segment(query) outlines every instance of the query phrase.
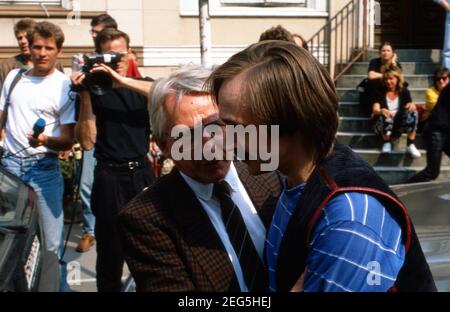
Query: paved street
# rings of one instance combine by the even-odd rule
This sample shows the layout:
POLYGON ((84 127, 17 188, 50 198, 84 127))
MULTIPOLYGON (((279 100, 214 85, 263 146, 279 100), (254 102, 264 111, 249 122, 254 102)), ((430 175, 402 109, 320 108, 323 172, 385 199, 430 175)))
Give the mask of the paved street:
MULTIPOLYGON (((95 245, 89 252, 83 253, 79 253, 75 251, 77 245, 82 234, 82 228, 80 224, 74 224, 67 247, 65 258, 68 264, 68 280, 71 290, 75 292, 97 292, 96 281, 95 264, 96 256, 95 245), (78 267, 81 269, 78 271, 78 267)), ((126 277, 129 273, 128 269, 125 264, 124 269, 124 277, 126 277)), ((65 226, 65 233, 67 233, 69 226, 67 223, 65 226)))

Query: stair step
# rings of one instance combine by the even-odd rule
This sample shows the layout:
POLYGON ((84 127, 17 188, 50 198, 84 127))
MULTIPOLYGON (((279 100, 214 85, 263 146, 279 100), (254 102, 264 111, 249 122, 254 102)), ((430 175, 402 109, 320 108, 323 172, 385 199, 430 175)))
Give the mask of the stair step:
MULTIPOLYGON (((405 75, 405 79, 408 83, 408 88, 427 88, 433 84, 433 75, 405 75)), ((350 88, 351 87, 356 88, 361 81, 367 77, 367 75, 343 75, 337 82, 336 87, 346 87, 350 88)))
POLYGON ((364 110, 362 106, 357 103, 355 104, 357 105, 339 105, 339 112, 340 116, 349 117, 368 117, 369 113, 364 110))
MULTIPOLYGON (((427 62, 440 63, 441 50, 437 49, 397 49, 396 52, 398 56, 398 60, 400 63, 407 62, 427 62)), ((369 61, 374 58, 379 57, 379 51, 376 49, 372 49, 365 52, 364 60, 369 61)))
MULTIPOLYGON (((402 69, 405 75, 420 74, 432 74, 436 68, 440 67, 440 63, 424 62, 401 62, 402 69)), ((362 75, 367 75, 368 72, 369 62, 356 62, 345 74, 362 75)))
MULTIPOLYGON (((426 168, 426 150, 420 150, 422 156, 418 158, 413 158, 403 149, 399 150, 395 150, 390 153, 383 153, 378 149, 372 149, 368 150, 364 149, 354 149, 355 152, 372 166, 393 167, 417 167, 426 168)), ((450 159, 446 156, 442 158, 441 166, 450 166, 450 159)))
MULTIPOLYGON (((337 139, 341 142, 348 145, 354 149, 376 149, 380 150, 382 146, 382 141, 380 137, 376 135, 372 132, 337 132, 337 139)), ((406 148, 407 138, 405 134, 404 134, 394 142, 394 150, 403 150, 406 148)), ((423 137, 421 134, 417 134, 415 145, 420 149, 424 149, 425 145, 423 141, 423 137)))
MULTIPOLYGON (((370 110, 366 111, 364 107, 358 102, 340 102, 339 105, 339 113, 341 117, 366 117, 370 116, 370 110)), ((424 105, 423 101, 422 103, 415 103, 417 104, 424 105)))
POLYGON ((370 118, 362 117, 340 117, 339 131, 342 132, 370 132, 374 129, 373 128, 372 122, 370 118))
MULTIPOLYGON (((359 101, 359 93, 356 89, 356 85, 352 87, 340 87, 336 88, 339 100, 343 102, 355 102, 359 101)), ((425 92, 426 88, 408 88, 411 94, 412 99, 415 103, 419 102, 423 102, 425 98, 425 92)))
MULTIPOLYGON (((390 185, 401 184, 406 183, 407 180, 416 174, 424 168, 422 167, 391 167, 377 166, 373 168, 380 176, 384 181, 390 185)), ((450 178, 450 166, 441 166, 441 172, 437 180, 438 181, 448 181, 450 178)))

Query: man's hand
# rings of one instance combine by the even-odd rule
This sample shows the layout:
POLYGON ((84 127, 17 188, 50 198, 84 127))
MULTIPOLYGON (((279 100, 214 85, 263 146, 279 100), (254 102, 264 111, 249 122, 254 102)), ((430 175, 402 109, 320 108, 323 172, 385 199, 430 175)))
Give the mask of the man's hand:
POLYGON ((127 79, 126 77, 122 76, 116 71, 114 70, 110 67, 104 64, 97 64, 99 65, 90 70, 91 73, 104 72, 108 73, 113 79, 113 87, 116 88, 124 87, 127 79))
POLYGON ((66 161, 70 158, 69 157, 71 151, 69 150, 67 151, 62 151, 58 153, 58 158, 61 160, 66 161))
MULTIPOLYGON (((126 88, 139 93, 147 97, 148 97, 153 81, 138 80, 131 78, 123 76, 114 70, 110 67, 104 64, 100 64, 91 70, 91 73, 101 72, 105 72, 109 74, 113 79, 113 88, 126 88)), ((117 70, 120 71, 120 68, 117 70)))
POLYGON ((71 80, 72 86, 72 90, 76 92, 80 93, 84 91, 87 91, 83 85, 83 82, 86 76, 83 72, 79 71, 72 74, 70 78, 71 80))
POLYGON ((29 132, 27 136, 29 143, 31 147, 36 148, 40 146, 46 146, 48 142, 48 136, 44 134, 40 134, 36 139, 33 135, 33 132, 29 132))

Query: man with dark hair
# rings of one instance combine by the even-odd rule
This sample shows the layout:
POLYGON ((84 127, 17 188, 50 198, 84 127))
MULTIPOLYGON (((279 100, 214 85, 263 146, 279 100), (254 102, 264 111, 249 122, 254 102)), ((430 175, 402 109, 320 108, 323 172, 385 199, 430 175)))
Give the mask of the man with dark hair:
MULTIPOLYGON (((39 213, 41 217, 45 248, 61 257, 63 246, 63 194, 64 188, 57 155, 58 151, 69 150, 73 142, 74 134, 75 113, 73 99, 70 94, 70 81, 66 76, 56 69, 56 60, 61 51, 64 40, 64 35, 61 29, 57 26, 48 22, 41 22, 36 24, 29 34, 28 41, 30 45, 30 57, 33 67, 24 72, 20 69, 16 69, 10 72, 5 81, 2 92, 0 103, 0 113, 2 124, 6 124, 6 135, 4 145, 5 150, 2 164, 11 172, 33 187, 37 194, 39 213), (39 120, 42 133, 35 133, 39 120)), ((62 264, 61 289, 66 291, 65 265, 62 264)))
POLYGON ((281 25, 277 25, 279 26, 273 27, 263 32, 260 36, 259 41, 274 40, 280 40, 284 41, 295 42, 293 37, 291 33, 281 25))
POLYGON ((101 31, 108 28, 118 29, 118 25, 114 18, 107 14, 102 14, 95 17, 91 20, 91 28, 90 32, 93 39, 94 40, 101 31))
MULTIPOLYGON (((117 215, 133 197, 152 184, 154 178, 147 155, 149 147, 150 129, 146 97, 128 89, 116 88, 107 91, 104 95, 91 94, 86 90, 80 91, 80 111, 77 125, 75 130, 77 139, 85 150, 90 150, 95 146, 94 154, 97 161, 94 173, 94 179, 91 197, 91 208, 96 218, 95 235, 97 242, 97 286, 99 291, 120 291, 122 271, 124 260, 123 252, 118 238, 117 215)), ((96 45, 100 52, 118 52, 123 55, 117 66, 115 74, 125 77, 128 69, 129 37, 125 32, 109 28, 100 33, 96 40, 96 45)), ((81 85, 85 78, 84 73, 79 72, 72 74, 72 84, 81 85)), ((113 71, 110 67, 102 64, 101 68, 113 71)))
MULTIPOLYGON (((91 205, 91 196, 93 180, 94 178, 93 173, 95 166, 94 149, 83 151, 83 156, 82 171, 80 181, 80 196, 83 208, 83 233, 76 248, 76 252, 88 252, 90 249, 96 242, 94 233, 95 223, 95 217, 92 212, 91 205)), ((99 33, 108 28, 117 29, 118 26, 115 20, 108 14, 101 14, 91 19, 91 28, 90 33, 94 43, 99 33)), ((97 53, 100 50, 96 49, 97 53)), ((78 97, 77 102, 78 104, 78 97)))
MULTIPOLYGON (((83 158, 82 171, 80 183, 80 195, 83 207, 83 234, 76 248, 76 251, 81 252, 87 252, 96 242, 94 233, 95 223, 95 217, 92 212, 91 205, 91 196, 93 180, 94 178, 93 173, 95 166, 95 160, 94 156, 95 148, 83 151, 83 158)), ((117 30, 117 23, 112 17, 107 14, 103 14, 92 18, 91 23, 92 28, 90 32, 95 45, 97 36, 106 29, 110 29, 117 30)), ((129 54, 127 77, 141 77, 133 54, 129 54)), ((129 36, 120 32, 120 35, 126 36, 127 43, 129 46, 129 36)), ((101 47, 96 45, 96 52, 101 52, 101 47)), ((102 42, 112 40, 112 38, 107 38, 105 39, 101 39, 102 42)))
MULTIPOLYGON (((95 44, 97 36, 104 30, 107 29, 112 29, 117 30, 118 26, 116 22, 112 17, 107 14, 103 14, 93 18, 91 21, 91 25, 92 27, 90 32, 95 44)), ((131 77, 140 78, 142 77, 141 73, 139 72, 138 65, 135 54, 131 50, 131 52, 128 56, 129 63, 128 66, 128 71, 126 74, 127 77, 131 77)), ((96 44, 96 52, 100 52, 99 48, 96 44)), ((129 43, 129 37, 128 40, 129 43)))
MULTIPOLYGON (((339 122, 338 100, 333 81, 326 70, 309 52, 293 43, 281 41, 271 41, 254 44, 233 56, 212 73, 208 86, 219 105, 221 118, 226 124, 261 125, 279 126, 279 170, 287 177, 284 189, 279 199, 266 240, 266 257, 269 274, 269 287, 271 291, 303 290, 310 291, 436 291, 430 270, 405 207, 371 167, 354 153, 349 147, 335 141, 339 122)), ((247 161, 252 174, 260 174, 262 159, 247 161)), ((259 139, 259 146, 270 144, 259 139)))
POLYGON ((130 51, 130 40, 129 35, 119 30, 111 28, 108 29, 106 29, 98 34, 98 35, 95 39, 95 47, 97 51, 102 51, 101 48, 104 43, 107 42, 122 38, 126 44, 127 50, 128 51, 130 51))

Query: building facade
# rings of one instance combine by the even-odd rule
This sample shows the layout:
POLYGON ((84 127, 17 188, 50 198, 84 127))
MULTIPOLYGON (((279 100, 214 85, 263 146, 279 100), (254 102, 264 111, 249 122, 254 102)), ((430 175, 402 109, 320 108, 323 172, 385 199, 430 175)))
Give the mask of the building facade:
MULTIPOLYGON (((132 47, 138 58, 142 71, 148 75, 156 78, 165 75, 179 65, 191 62, 200 63, 198 7, 198 0, 77 0, 46 0, 42 1, 0 0, 0 59, 4 59, 18 52, 12 26, 21 18, 30 17, 39 20, 47 19, 61 26, 67 36, 61 61, 65 67, 70 67, 71 56, 77 52, 88 52, 92 50, 92 41, 89 34, 90 20, 93 16, 106 12, 117 20, 120 29, 130 34, 132 47)), ((212 32, 212 48, 213 62, 217 64, 222 62, 234 53, 258 40, 260 33, 269 28, 280 24, 291 31, 301 34, 306 40, 326 24, 331 16, 346 4, 349 0, 209 0, 212 32)))

